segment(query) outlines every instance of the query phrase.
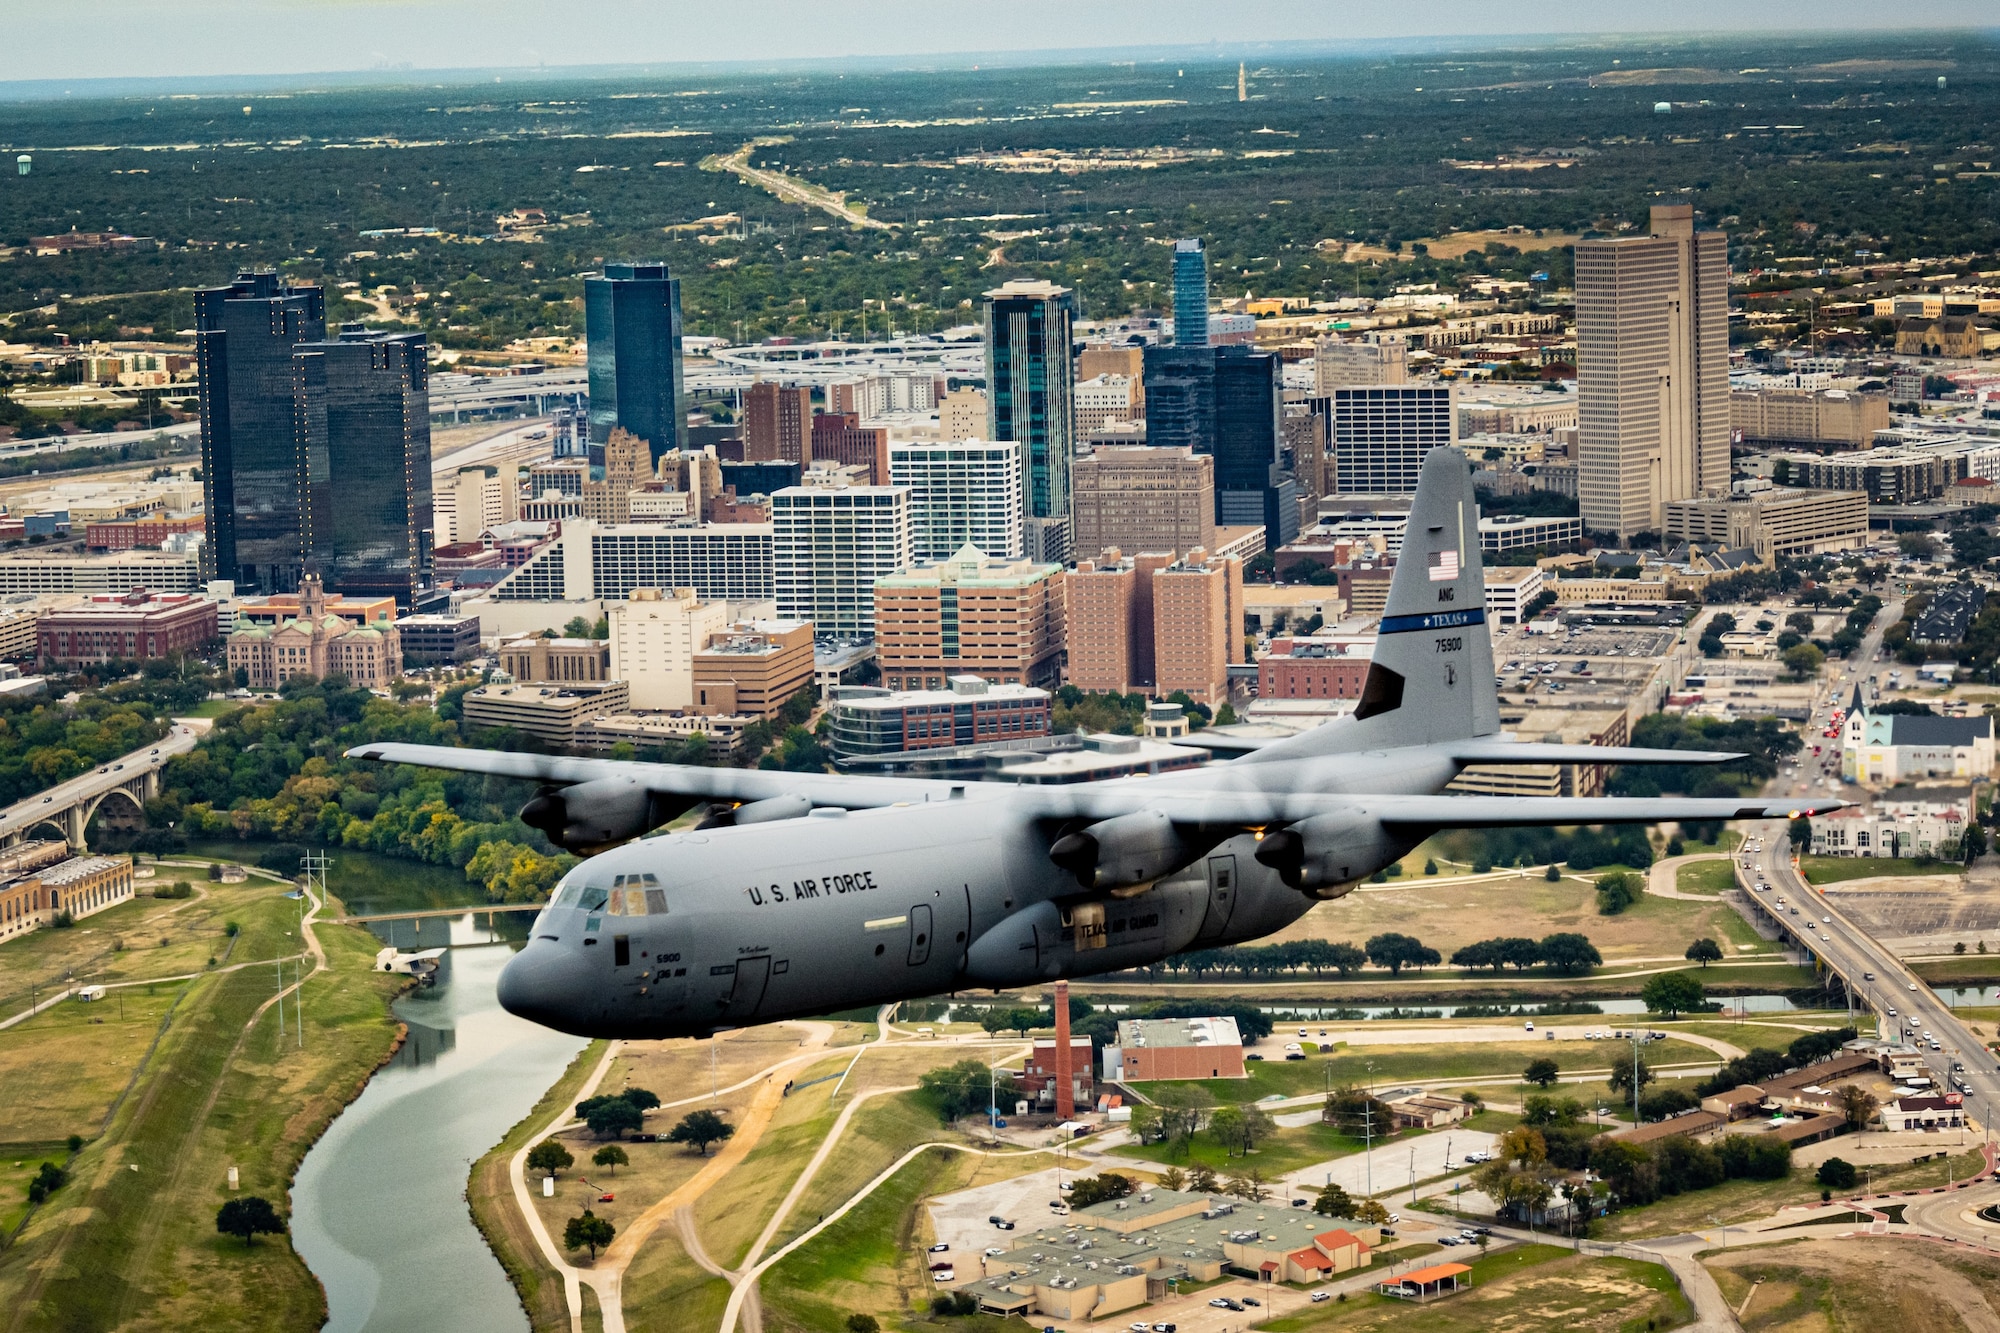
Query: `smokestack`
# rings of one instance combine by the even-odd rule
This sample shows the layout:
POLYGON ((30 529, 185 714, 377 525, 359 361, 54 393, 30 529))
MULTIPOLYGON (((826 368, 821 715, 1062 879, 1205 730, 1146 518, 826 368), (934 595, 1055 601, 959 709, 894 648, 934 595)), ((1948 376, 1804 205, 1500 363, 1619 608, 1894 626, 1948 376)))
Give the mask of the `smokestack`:
POLYGON ((1066 979, 1055 982, 1056 1076, 1056 1112, 1059 1119, 1065 1121, 1072 1119, 1075 1113, 1068 991, 1066 979))

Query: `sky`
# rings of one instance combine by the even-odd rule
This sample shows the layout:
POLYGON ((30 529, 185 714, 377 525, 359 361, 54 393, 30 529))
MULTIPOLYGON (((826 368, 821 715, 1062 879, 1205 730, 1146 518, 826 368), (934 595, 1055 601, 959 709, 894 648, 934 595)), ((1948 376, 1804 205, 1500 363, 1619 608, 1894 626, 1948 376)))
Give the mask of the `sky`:
POLYGON ((1496 38, 1603 33, 1811 32, 2000 26, 2000 6, 1986 0, 1691 0, 1424 0, 973 0, 702 0, 136 0, 5 4, 0 81, 137 77, 260 75, 402 68, 435 69, 939 56, 954 64, 974 53, 1055 52, 1154 44, 1215 45, 1217 54, 1272 41, 1332 42, 1444 36, 1496 38))

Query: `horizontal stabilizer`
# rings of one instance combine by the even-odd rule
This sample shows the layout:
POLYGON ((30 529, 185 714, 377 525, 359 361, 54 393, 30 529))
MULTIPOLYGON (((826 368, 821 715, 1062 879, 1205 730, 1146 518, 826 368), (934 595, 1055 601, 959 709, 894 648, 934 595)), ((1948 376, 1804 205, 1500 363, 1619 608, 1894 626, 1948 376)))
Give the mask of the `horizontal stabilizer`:
POLYGON ((1559 763, 1693 765, 1721 764, 1747 758, 1743 753, 1522 742, 1516 742, 1488 737, 1450 743, 1447 748, 1452 758, 1463 762, 1489 764, 1538 764, 1559 763))

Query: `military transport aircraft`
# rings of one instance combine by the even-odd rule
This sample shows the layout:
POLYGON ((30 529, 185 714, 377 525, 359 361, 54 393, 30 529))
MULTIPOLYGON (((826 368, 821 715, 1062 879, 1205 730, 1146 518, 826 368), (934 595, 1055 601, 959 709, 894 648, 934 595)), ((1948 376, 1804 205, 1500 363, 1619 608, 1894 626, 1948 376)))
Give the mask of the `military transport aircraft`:
POLYGON ((1788 817, 1842 807, 1836 799, 1795 807, 1748 799, 1492 797, 1437 794, 1468 764, 1723 763, 1736 754, 1515 742, 1501 734, 1473 487, 1463 455, 1445 447, 1427 455, 1362 696, 1353 715, 1196 770, 1062 787, 707 768, 385 743, 350 750, 361 758, 540 780, 544 785, 520 815, 564 847, 593 854, 566 875, 498 983, 501 1003, 512 1013, 578 1036, 640 1038, 708 1035, 725 1028, 976 988, 1009 988, 1148 965, 1183 950, 1252 941, 1289 925, 1320 900, 1337 899, 1441 829, 1788 817), (711 808, 692 829, 643 838, 703 801, 711 808))

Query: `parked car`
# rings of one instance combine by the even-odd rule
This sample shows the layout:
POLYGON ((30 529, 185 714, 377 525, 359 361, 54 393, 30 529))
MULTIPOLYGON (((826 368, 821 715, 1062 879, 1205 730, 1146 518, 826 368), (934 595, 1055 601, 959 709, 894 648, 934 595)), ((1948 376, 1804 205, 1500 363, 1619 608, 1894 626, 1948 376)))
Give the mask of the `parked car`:
POLYGON ((1324 1291, 1315 1291, 1310 1294, 1309 1299, 1312 1303, 1322 1303, 1331 1300, 1330 1294, 1324 1291))
POLYGON ((947 1252, 950 1248, 949 1243, 940 1242, 929 1247, 929 1253, 940 1253, 947 1252))

